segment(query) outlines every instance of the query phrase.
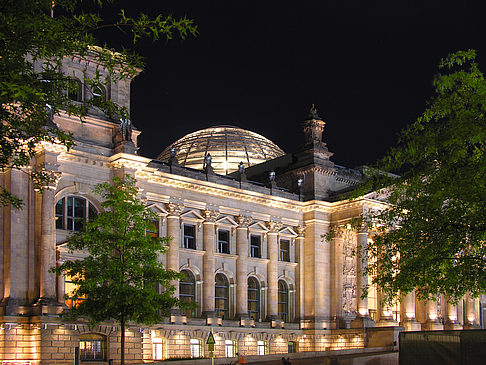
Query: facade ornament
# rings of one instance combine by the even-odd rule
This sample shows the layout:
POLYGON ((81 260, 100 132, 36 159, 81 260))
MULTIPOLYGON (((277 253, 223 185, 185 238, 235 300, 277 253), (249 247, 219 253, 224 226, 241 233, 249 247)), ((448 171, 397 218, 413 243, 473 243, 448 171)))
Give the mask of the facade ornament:
POLYGON ((210 222, 215 222, 218 217, 220 213, 217 210, 205 209, 201 211, 201 214, 205 220, 205 221, 210 222))
POLYGON ((170 156, 168 162, 168 163, 171 167, 177 165, 178 165, 177 156, 176 158, 177 150, 175 146, 172 146, 170 149, 170 156))
POLYGON ((322 120, 321 116, 320 118, 319 116, 316 108, 314 104, 312 104, 310 110, 309 109, 308 119, 311 119, 322 120))
POLYGON ((238 224, 238 227, 247 228, 249 228, 248 227, 252 220, 252 218, 247 216, 239 215, 240 216, 235 216, 235 219, 238 224))
MULTIPOLYGON (((241 161, 238 166, 238 177, 240 182, 242 181, 246 181, 245 165, 244 165, 243 161, 241 161)), ((240 187, 241 189, 241 185, 240 183, 240 187)))
POLYGON ((268 221, 264 223, 266 223, 266 227, 268 228, 270 234, 271 233, 278 233, 279 231, 282 227, 282 223, 274 221, 268 221))
POLYGON ((179 217, 181 214, 184 208, 184 206, 183 205, 178 203, 173 203, 171 202, 166 204, 167 209, 168 213, 168 216, 174 216, 179 217))
POLYGON ((343 310, 349 313, 356 310, 357 300, 356 294, 357 290, 357 273, 356 260, 357 238, 355 232, 344 227, 341 227, 340 231, 342 232, 343 244, 343 272, 342 270, 343 278, 342 288, 343 298, 343 310))
POLYGON ((295 230, 299 238, 300 237, 304 237, 306 229, 305 225, 299 225, 295 227, 295 230))
POLYGON ((122 137, 123 141, 132 141, 132 123, 130 119, 128 118, 120 118, 120 130, 122 137))

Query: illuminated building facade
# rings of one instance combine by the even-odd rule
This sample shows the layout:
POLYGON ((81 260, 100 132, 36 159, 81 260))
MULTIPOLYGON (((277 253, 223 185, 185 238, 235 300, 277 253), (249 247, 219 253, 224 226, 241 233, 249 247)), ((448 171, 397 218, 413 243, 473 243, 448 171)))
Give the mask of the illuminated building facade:
MULTIPOLYGON (((63 114, 54 116, 54 122, 75 136, 76 146, 68 151, 60 145, 43 143, 28 169, 41 169, 51 172, 56 181, 41 193, 33 190, 27 174, 16 169, 1 174, 1 183, 26 202, 23 210, 0 209, 2 237, 0 289, 3 297, 0 313, 0 360, 5 363, 46 364, 72 364, 76 346, 83 361, 120 359, 119 326, 107 322, 90 329, 85 323, 63 323, 58 314, 74 303, 65 297, 73 287, 69 277, 57 277, 48 269, 72 257, 64 245, 71 232, 81 229, 86 219, 100 209, 100 201, 92 191, 97 184, 128 174, 136 177, 141 199, 160 217, 149 234, 172 237, 167 253, 162 259, 165 267, 184 273, 175 293, 183 300, 200 304, 196 310, 182 313, 176 309, 164 323, 149 327, 133 324, 127 331, 127 361, 132 364, 174 357, 208 357, 206 340, 212 327, 216 340, 215 357, 233 357, 237 351, 247 356, 345 349, 393 345, 400 325, 409 330, 476 327, 480 318, 480 301, 466 297, 458 307, 443 301, 422 303, 409 294, 391 309, 380 305, 380 289, 371 288, 369 298, 361 299, 362 290, 368 283, 360 256, 374 232, 351 230, 349 224, 351 219, 374 209, 383 209, 385 204, 372 194, 350 202, 339 198, 362 179, 361 171, 335 165, 322 137, 325 124, 313 107, 303 124, 305 139, 299 152, 286 154, 272 142, 255 133, 231 126, 216 127, 192 133, 169 146, 156 160, 137 155, 137 129, 123 137, 119 124, 108 120, 93 109, 82 125, 78 119, 63 114), (329 243, 323 236, 333 227, 337 233, 329 243)), ((99 65, 81 63, 75 57, 65 63, 66 74, 81 80, 94 74, 99 65)), ((129 108, 129 81, 119 81, 101 94, 129 108)), ((79 101, 93 96, 88 91, 80 88, 79 101)))

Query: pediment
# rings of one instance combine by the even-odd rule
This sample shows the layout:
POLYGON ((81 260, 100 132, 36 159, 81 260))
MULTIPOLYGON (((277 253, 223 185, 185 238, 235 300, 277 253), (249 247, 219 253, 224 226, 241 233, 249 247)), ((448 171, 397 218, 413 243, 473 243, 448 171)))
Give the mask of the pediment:
POLYGON ((181 218, 187 220, 200 222, 204 221, 204 219, 200 213, 198 211, 194 210, 189 210, 181 214, 181 218))
POLYGON ((146 206, 158 215, 160 216, 164 216, 164 217, 168 215, 168 212, 166 211, 164 206, 158 203, 153 203, 146 206))
POLYGON ((261 222, 256 222, 248 226, 250 230, 262 232, 268 232, 268 230, 266 226, 261 222))
POLYGON ((287 236, 296 237, 297 235, 297 234, 294 230, 289 227, 285 227, 278 232, 280 233, 278 234, 287 236))
POLYGON ((233 227, 237 227, 238 225, 231 217, 227 216, 224 216, 216 220, 216 224, 219 225, 225 225, 233 227))

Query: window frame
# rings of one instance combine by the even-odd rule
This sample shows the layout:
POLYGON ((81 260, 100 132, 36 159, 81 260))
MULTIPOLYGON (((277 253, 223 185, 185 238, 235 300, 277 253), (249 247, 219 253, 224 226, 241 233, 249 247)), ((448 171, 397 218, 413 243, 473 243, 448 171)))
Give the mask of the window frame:
MULTIPOLYGON (((179 280, 179 299, 184 302, 196 303, 196 278, 194 274, 189 270, 188 269, 184 269, 179 272, 184 273, 182 272, 187 273, 193 278, 193 282, 188 282, 184 281, 184 280, 189 277, 186 275, 183 280, 179 280), (192 293, 188 294, 182 294, 182 286, 192 287, 192 293), (192 300, 183 300, 183 298, 192 298, 192 300)), ((195 310, 193 309, 189 309, 184 312, 187 318, 194 318, 195 316, 195 310)))
POLYGON ((55 205, 55 222, 56 229, 64 230, 72 232, 79 232, 84 230, 86 226, 86 222, 91 218, 96 217, 98 210, 94 204, 88 199, 82 196, 74 195, 66 195, 58 200, 55 205), (82 217, 77 215, 76 208, 76 201, 83 201, 83 205, 82 209, 83 213, 82 217), (77 227, 80 221, 81 227, 77 227), (71 200, 72 202, 70 207, 71 200))
POLYGON ((260 319, 261 307, 261 294, 260 296, 261 287, 260 280, 252 276, 250 276, 247 280, 247 284, 248 292, 247 297, 248 305, 247 303, 248 313, 249 317, 253 319, 253 320, 257 321, 260 319), (250 281, 256 283, 257 288, 250 288, 250 281), (251 298, 250 291, 255 293, 256 299, 249 299, 251 298), (251 310, 251 303, 255 303, 256 310, 251 310), (252 318, 252 314, 256 315, 252 318))
MULTIPOLYGON (((79 341, 80 355, 80 361, 106 361, 107 357, 107 337, 101 334, 95 333, 85 333, 80 335, 79 341), (88 351, 87 347, 87 343, 97 343, 99 346, 99 351, 93 353, 93 357, 87 357, 86 351, 88 351), (83 339, 83 336, 99 337, 97 339, 93 338, 83 339), (101 357, 97 359, 96 354, 101 352, 101 357)), ((96 345, 95 344, 92 351, 96 351, 94 349, 96 345)))
POLYGON ((186 249, 190 249, 195 250, 197 249, 196 236, 197 231, 195 225, 191 224, 184 223, 183 226, 183 234, 182 247, 186 249), (193 234, 191 235, 186 233, 186 228, 188 229, 192 229, 193 234))
POLYGON ((218 253, 226 254, 230 254, 230 241, 231 237, 230 232, 229 230, 222 229, 218 229, 218 253), (223 233, 227 235, 227 239, 226 241, 221 239, 221 234, 223 233), (223 250, 223 246, 226 246, 226 250, 223 250))
POLYGON ((250 237, 250 257, 255 258, 262 258, 262 239, 261 235, 255 234, 251 234, 250 237), (258 244, 254 244, 254 239, 258 240, 258 244))
POLYGON ((230 313, 230 284, 228 278, 222 273, 216 273, 215 276, 215 310, 216 316, 225 319, 229 319, 230 313), (227 292, 225 297, 217 296, 218 289, 223 289, 227 292), (218 280, 219 276, 223 278, 226 286, 218 285, 218 280), (224 308, 220 308, 218 305, 218 300, 223 301, 224 305, 224 308))
POLYGON ((290 291, 288 283, 284 280, 278 280, 278 314, 277 314, 280 319, 285 322, 288 322, 290 317, 289 303, 290 299, 290 291), (281 282, 286 291, 281 290, 281 285, 280 287, 281 282), (283 294, 285 294, 285 298, 283 298, 283 294), (280 310, 285 308, 285 311, 280 310))
POLYGON ((286 262, 290 262, 290 240, 286 238, 284 238, 279 240, 279 261, 286 262), (286 245, 286 249, 283 249, 282 245, 285 241, 286 245))

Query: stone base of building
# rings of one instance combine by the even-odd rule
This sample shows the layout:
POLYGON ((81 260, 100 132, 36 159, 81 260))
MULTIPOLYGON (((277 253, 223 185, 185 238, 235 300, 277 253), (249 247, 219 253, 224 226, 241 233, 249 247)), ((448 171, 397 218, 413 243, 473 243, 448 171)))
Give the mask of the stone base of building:
POLYGON ((433 330, 442 330, 444 329, 444 325, 437 320, 428 320, 423 324, 422 325, 422 330, 428 331, 433 330))
POLYGON ((350 327, 353 328, 362 328, 375 327, 375 323, 373 319, 372 319, 368 316, 358 316, 358 317, 350 322, 350 327))
POLYGON ((420 331, 422 328, 422 326, 420 322, 419 322, 415 319, 407 319, 401 322, 400 321, 400 326, 404 327, 405 329, 405 331, 420 331))

